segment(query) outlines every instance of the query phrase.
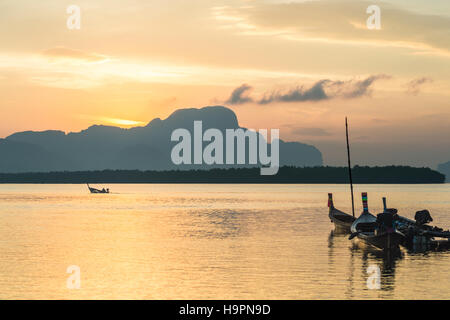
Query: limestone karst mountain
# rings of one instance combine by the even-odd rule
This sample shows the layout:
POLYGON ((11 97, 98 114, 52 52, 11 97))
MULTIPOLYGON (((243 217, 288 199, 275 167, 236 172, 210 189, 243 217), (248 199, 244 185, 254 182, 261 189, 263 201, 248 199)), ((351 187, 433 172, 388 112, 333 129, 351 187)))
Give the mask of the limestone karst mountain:
MULTIPOLYGON (((4 139, 0 139, 0 172, 69 171, 115 169, 162 170, 177 169, 204 169, 212 167, 205 164, 192 166, 177 166, 172 163, 170 155, 173 147, 177 142, 172 142, 170 138, 172 131, 178 128, 185 128, 192 132, 194 120, 201 120, 203 124, 203 129, 214 128, 221 130, 239 128, 238 119, 233 111, 223 106, 212 106, 199 109, 180 109, 171 114, 168 118, 163 120, 156 118, 145 126, 126 129, 110 126, 94 125, 80 132, 66 134, 61 131, 54 131, 34 132, 30 131, 15 133, 4 139)), ((296 142, 284 142, 280 140, 280 165, 307 166, 322 166, 322 153, 313 146, 296 142)))

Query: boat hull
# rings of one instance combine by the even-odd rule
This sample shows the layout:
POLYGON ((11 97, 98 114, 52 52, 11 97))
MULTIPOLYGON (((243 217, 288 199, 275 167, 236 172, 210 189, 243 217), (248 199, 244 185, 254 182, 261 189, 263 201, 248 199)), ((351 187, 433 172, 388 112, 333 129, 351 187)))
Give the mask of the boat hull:
POLYGON ((367 211, 364 211, 359 218, 355 220, 351 227, 351 231, 357 238, 370 245, 376 248, 383 250, 388 250, 396 248, 405 241, 405 235, 399 231, 395 229, 381 231, 377 222, 377 218, 373 215, 367 211))
POLYGON ((344 232, 350 233, 350 230, 352 225, 355 220, 356 219, 352 216, 334 208, 332 208, 329 213, 329 217, 332 223, 334 223, 336 229, 337 229, 344 232))
POLYGON ((89 189, 90 193, 97 194, 106 194, 110 192, 106 190, 104 191, 97 189, 89 187, 89 189))
POLYGON ((96 194, 106 194, 110 192, 106 192, 105 190, 105 192, 97 190, 90 190, 91 193, 96 194))
POLYGON ((376 248, 383 250, 389 250, 397 248, 404 240, 404 235, 397 231, 389 233, 386 232, 379 235, 375 235, 374 233, 358 233, 357 238, 366 243, 376 248))

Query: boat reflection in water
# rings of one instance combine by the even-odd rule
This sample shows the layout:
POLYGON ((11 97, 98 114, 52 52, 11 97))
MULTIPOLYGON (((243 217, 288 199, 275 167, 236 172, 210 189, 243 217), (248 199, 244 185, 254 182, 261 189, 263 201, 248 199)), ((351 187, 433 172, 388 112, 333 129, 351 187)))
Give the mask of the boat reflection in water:
MULTIPOLYGON (((352 248, 352 250, 361 250, 362 268, 363 276, 367 276, 367 285, 368 289, 378 289, 385 292, 389 292, 395 290, 395 277, 397 264, 403 259, 403 255, 400 249, 396 250, 382 251, 374 249, 372 247, 361 248, 352 248), (372 278, 376 282, 378 277, 378 281, 379 287, 373 286, 372 278)), ((385 295, 384 298, 388 298, 385 295)))
POLYGON ((394 299, 398 291, 404 287, 405 283, 400 280, 400 284, 396 284, 396 277, 399 268, 401 270, 400 274, 405 272, 413 263, 417 269, 415 276, 426 279, 428 273, 424 272, 429 268, 418 268, 417 263, 426 259, 443 259, 448 253, 448 247, 442 246, 437 248, 432 246, 417 244, 409 248, 405 248, 398 246, 389 250, 380 250, 374 246, 364 241, 348 241, 348 234, 340 229, 335 229, 330 231, 328 238, 328 250, 329 264, 333 265, 337 255, 342 254, 343 250, 346 245, 349 251, 347 267, 340 270, 346 278, 348 283, 345 294, 348 299, 352 299, 355 297, 363 297, 372 298, 375 292, 376 298, 389 299, 394 299), (366 293, 361 293, 361 283, 366 283, 365 289, 366 293), (404 258, 408 255, 408 259, 404 258))
POLYGON ((346 291, 346 295, 348 299, 352 299, 356 297, 361 297, 361 290, 366 291, 367 297, 372 297, 371 292, 379 292, 379 298, 387 299, 394 298, 396 268, 399 262, 404 259, 404 254, 398 246, 396 250, 389 250, 383 251, 376 248, 363 242, 348 242, 348 234, 339 229, 331 230, 328 238, 329 258, 330 265, 341 246, 347 246, 349 251, 348 269, 341 271, 346 273, 346 277, 348 284, 346 291), (366 283, 366 286, 361 288, 361 282, 366 283))

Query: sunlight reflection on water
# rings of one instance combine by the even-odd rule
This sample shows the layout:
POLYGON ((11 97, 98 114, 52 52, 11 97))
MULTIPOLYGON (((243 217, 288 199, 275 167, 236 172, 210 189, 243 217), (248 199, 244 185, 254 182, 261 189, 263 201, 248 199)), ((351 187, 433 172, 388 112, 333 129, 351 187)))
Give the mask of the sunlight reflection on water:
MULTIPOLYGON (((346 235, 336 234, 327 216, 327 192, 333 192, 336 206, 342 210, 351 212, 347 185, 134 185, 118 184, 108 186, 113 193, 108 195, 90 195, 84 185, 0 185, 0 298, 63 299, 279 299, 450 299, 449 252, 436 252, 412 254, 403 250, 401 256, 389 260, 377 251, 354 245, 346 235), (66 288, 67 268, 70 264, 81 267, 81 289, 71 290, 66 288), (379 266, 381 271, 381 290, 369 290, 366 284, 369 265, 379 266)), ((442 185, 359 185, 354 192, 369 191, 369 207, 376 213, 381 209, 381 196, 387 196, 389 206, 399 208, 399 214, 412 217, 415 211, 428 208, 438 226, 450 227, 450 184, 442 185)), ((357 200, 357 212, 362 208, 357 200)))

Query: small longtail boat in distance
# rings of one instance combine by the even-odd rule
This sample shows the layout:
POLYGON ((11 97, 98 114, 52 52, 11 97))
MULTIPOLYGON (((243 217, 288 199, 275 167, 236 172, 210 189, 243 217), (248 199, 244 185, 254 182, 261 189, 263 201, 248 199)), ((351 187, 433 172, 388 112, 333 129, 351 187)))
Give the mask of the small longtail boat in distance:
POLYGON ((332 193, 328 193, 328 197, 329 217, 332 223, 334 223, 336 230, 338 230, 342 232, 351 233, 350 229, 353 223, 356 219, 356 218, 349 214, 343 212, 335 208, 334 206, 332 193))
POLYGON ((89 189, 90 193, 99 194, 106 194, 110 193, 109 190, 109 188, 106 189, 104 188, 100 190, 100 189, 93 188, 88 185, 90 184, 87 184, 87 185, 89 189))
MULTIPOLYGON (((351 227, 351 231, 352 233, 349 238, 350 240, 355 237, 372 246, 382 250, 390 250, 398 248, 400 244, 405 240, 405 235, 396 229, 392 224, 393 220, 391 218, 391 223, 384 224, 380 220, 369 212, 368 207, 367 193, 362 193, 363 207, 363 211, 359 218, 354 221, 351 227)), ((388 212, 383 212, 383 214, 391 214, 388 212)), ((389 219, 385 219, 387 222, 389 219)))

